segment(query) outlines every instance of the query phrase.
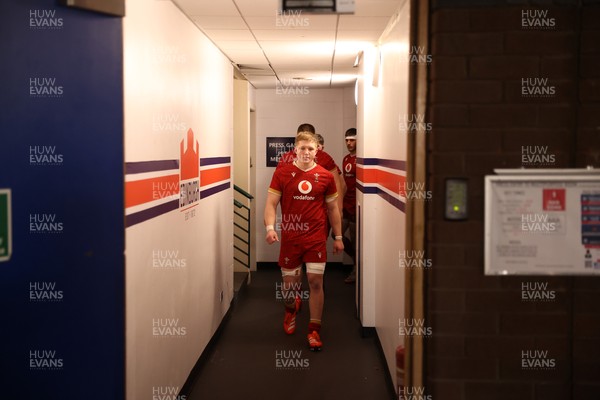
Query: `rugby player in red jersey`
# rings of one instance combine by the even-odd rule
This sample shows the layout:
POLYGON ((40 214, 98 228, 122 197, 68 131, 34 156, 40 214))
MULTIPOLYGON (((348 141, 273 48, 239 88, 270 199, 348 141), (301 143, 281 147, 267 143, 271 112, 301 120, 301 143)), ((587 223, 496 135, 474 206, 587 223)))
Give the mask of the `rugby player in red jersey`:
POLYGON ((347 148, 349 152, 343 159, 343 176, 347 189, 343 199, 342 224, 342 232, 345 234, 348 230, 350 239, 344 236, 344 251, 353 259, 353 268, 351 272, 345 279, 345 283, 354 283, 356 280, 356 191, 356 134, 357 132, 355 128, 350 128, 345 133, 345 140, 347 148))
MULTIPOLYGON (((329 221, 335 237, 333 251, 336 255, 344 250, 341 231, 341 217, 337 201, 338 196, 334 175, 316 163, 317 141, 312 132, 302 132, 297 135, 295 143, 296 158, 292 163, 281 166, 274 173, 268 191, 264 214, 264 221, 266 228, 266 240, 269 245, 280 240, 275 228, 277 206, 281 204, 281 244, 278 264, 281 268, 284 292, 287 288, 298 287, 302 280, 302 263, 306 263, 306 270, 310 293, 309 301, 310 319, 308 330, 308 342, 310 350, 317 351, 323 346, 319 335, 324 301, 323 278, 327 255, 326 245, 327 239, 326 222, 329 221)), ((285 305, 284 330, 287 334, 293 334, 296 328, 295 319, 300 306, 300 296, 295 298, 284 293, 285 305)))
MULTIPOLYGON (((331 156, 323 149, 323 145, 319 146, 318 150, 315 157, 315 161, 316 163, 332 173, 335 179, 336 187, 338 194, 338 206, 341 213, 343 205, 343 200, 346 190, 346 186, 343 178, 341 174, 341 171, 331 156)), ((280 168, 284 165, 292 163, 296 158, 295 149, 293 149, 281 155, 280 159, 276 168, 280 168)), ((298 125, 297 133, 304 132, 309 132, 313 134, 317 134, 315 128, 312 124, 306 123, 298 125)))

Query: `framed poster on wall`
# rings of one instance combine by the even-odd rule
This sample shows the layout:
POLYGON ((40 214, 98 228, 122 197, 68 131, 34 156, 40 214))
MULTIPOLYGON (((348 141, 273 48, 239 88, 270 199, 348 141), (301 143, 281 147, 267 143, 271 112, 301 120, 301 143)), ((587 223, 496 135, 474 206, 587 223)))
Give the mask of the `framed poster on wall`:
POLYGON ((484 241, 485 253, 485 275, 600 275, 600 171, 588 170, 541 170, 495 170, 499 175, 485 176, 485 222, 484 241))
POLYGON ((288 151, 293 149, 295 145, 295 137, 266 137, 266 167, 276 167, 279 161, 281 156, 288 151))

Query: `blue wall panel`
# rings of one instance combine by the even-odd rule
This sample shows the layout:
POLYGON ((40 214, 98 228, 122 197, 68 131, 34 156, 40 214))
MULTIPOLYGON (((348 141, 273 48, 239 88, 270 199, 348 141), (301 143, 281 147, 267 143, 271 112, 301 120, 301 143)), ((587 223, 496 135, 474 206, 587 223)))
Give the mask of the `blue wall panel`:
POLYGON ((51 0, 2 0, 0 8, 0 188, 12 189, 13 254, 9 262, 0 262, 0 301, 3 321, 0 325, 1 371, 4 381, 2 397, 48 399, 124 399, 124 306, 123 127, 122 19, 63 7, 51 0))

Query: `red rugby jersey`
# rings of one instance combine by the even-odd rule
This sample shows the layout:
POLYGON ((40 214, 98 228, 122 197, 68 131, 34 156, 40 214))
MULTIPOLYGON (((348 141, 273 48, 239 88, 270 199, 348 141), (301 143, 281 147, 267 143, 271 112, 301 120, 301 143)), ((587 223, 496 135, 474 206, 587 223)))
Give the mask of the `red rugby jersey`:
POLYGON ((356 215, 356 155, 349 154, 344 157, 343 162, 343 172, 344 180, 346 184, 347 188, 343 201, 343 210, 345 215, 352 216, 356 215))
POLYGON ((324 203, 336 200, 337 196, 335 181, 332 174, 319 165, 316 165, 307 171, 303 171, 294 164, 286 164, 277 168, 273 175, 268 191, 281 197, 280 201, 282 218, 277 223, 281 231, 281 241, 287 241, 300 240, 309 243, 327 240, 326 226, 327 222, 327 209, 324 203))

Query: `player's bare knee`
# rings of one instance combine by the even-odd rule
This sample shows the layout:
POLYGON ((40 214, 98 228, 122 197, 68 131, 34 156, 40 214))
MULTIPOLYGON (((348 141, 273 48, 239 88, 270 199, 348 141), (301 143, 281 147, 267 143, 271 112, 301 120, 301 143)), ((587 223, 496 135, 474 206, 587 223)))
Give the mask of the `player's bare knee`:
POLYGON ((309 286, 311 291, 320 291, 322 288, 322 280, 314 279, 313 280, 309 279, 309 286))

